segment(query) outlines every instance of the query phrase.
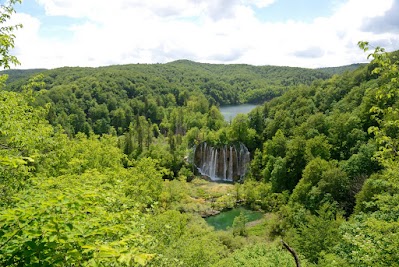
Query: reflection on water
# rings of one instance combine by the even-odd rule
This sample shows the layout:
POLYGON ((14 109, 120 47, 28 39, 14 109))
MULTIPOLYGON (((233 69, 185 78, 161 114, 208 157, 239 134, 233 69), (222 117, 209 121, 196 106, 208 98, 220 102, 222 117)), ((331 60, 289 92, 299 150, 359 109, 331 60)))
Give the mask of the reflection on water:
POLYGON ((241 114, 246 114, 248 113, 258 105, 250 104, 242 104, 238 105, 221 106, 220 109, 220 110, 226 121, 232 121, 234 117, 238 114, 243 113, 241 114))

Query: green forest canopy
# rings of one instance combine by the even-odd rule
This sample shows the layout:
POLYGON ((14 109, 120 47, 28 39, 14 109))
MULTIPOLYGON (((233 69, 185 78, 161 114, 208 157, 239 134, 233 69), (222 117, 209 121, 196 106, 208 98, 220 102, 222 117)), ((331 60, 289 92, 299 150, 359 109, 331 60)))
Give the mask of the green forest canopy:
POLYGON ((108 133, 111 127, 122 133, 126 131, 135 116, 143 116, 152 123, 159 124, 170 116, 171 108, 187 106, 191 99, 199 99, 197 105, 202 105, 201 112, 207 111, 211 105, 221 105, 247 103, 263 103, 301 84, 309 85, 316 80, 329 78, 332 74, 317 70, 287 67, 238 65, 217 65, 197 63, 186 60, 181 60, 165 64, 155 64, 151 65, 143 64, 114 66, 95 68, 63 68, 51 70, 13 70, 4 72, 10 75, 7 88, 14 91, 19 91, 32 75, 40 72, 43 76, 43 86, 33 89, 42 92, 36 99, 38 105, 51 104, 48 119, 52 125, 61 124, 70 135, 82 132, 88 133, 92 130, 98 134, 108 133))
MULTIPOLYGON (((294 266, 293 258, 274 240, 284 239, 297 251, 304 266, 398 266, 399 214, 398 148, 399 144, 398 96, 399 76, 396 60, 397 52, 388 54, 380 47, 370 54, 373 61, 352 71, 332 76, 330 71, 283 67, 238 65, 215 65, 181 61, 164 64, 115 66, 96 68, 67 68, 39 71, 41 75, 32 77, 33 72, 8 72, 11 80, 0 92, 0 264, 6 266, 237 266, 294 266), (243 142, 252 152, 251 166, 244 183, 234 185, 234 192, 218 196, 212 206, 228 207, 238 200, 252 208, 269 212, 268 219, 249 229, 237 221, 235 225, 241 229, 216 233, 199 215, 204 204, 201 199, 214 199, 193 180, 193 167, 185 159, 193 145, 204 141, 216 144, 243 142), (230 123, 225 122, 218 109, 218 104, 265 103, 247 115, 239 115, 230 123)), ((367 51, 367 43, 360 43, 361 48, 367 51)))

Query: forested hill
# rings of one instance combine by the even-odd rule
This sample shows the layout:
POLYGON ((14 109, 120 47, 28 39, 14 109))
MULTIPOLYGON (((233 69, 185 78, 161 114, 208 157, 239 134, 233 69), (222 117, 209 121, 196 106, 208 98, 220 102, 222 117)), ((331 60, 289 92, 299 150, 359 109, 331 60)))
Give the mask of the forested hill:
POLYGON ((8 77, 7 82, 10 83, 20 79, 24 79, 25 80, 26 78, 39 73, 46 71, 46 69, 9 69, 11 70, 6 70, 0 71, 0 74, 4 74, 8 75, 8 77))
MULTIPOLYGON (((198 63, 186 60, 179 60, 170 63, 162 64, 142 64, 118 65, 96 68, 77 68, 66 67, 41 72, 45 75, 46 88, 50 89, 57 85, 72 83, 86 83, 85 79, 89 76, 97 81, 102 86, 111 89, 123 90, 127 91, 129 97, 134 97, 141 94, 150 94, 169 93, 173 91, 199 91, 205 94, 213 105, 233 104, 246 102, 261 103, 281 94, 291 87, 301 84, 310 84, 313 80, 330 78, 331 74, 322 71, 310 69, 289 67, 267 66, 233 65, 212 64, 198 63), (135 92, 138 87, 142 92, 135 92)), ((10 88, 17 88, 37 71, 29 70, 23 70, 8 71, 10 88)))
POLYGON ((320 68, 316 69, 331 75, 338 74, 342 74, 345 72, 349 71, 353 71, 363 66, 368 65, 365 63, 357 63, 349 65, 334 67, 330 67, 320 68))
POLYGON ((18 90, 31 76, 41 73, 45 76, 46 88, 50 90, 53 86, 73 82, 78 83, 88 76, 94 77, 100 83, 108 83, 113 79, 119 90, 132 90, 125 85, 131 82, 138 85, 132 87, 140 87, 144 88, 143 94, 153 94, 185 90, 202 92, 207 96, 211 103, 219 105, 243 103, 262 103, 282 94, 290 88, 302 84, 309 85, 315 80, 320 79, 325 80, 333 75, 357 69, 364 64, 355 64, 346 66, 316 69, 312 69, 293 67, 267 66, 255 66, 243 64, 215 64, 199 63, 187 60, 178 60, 164 64, 142 64, 120 65, 92 68, 67 67, 49 70, 43 69, 7 70, 0 72, 9 76, 7 83, 12 90, 18 90))
MULTIPOLYGON (((308 85, 316 80, 330 78, 329 74, 316 70, 300 68, 268 66, 232 65, 222 65, 197 63, 185 60, 180 60, 165 64, 142 64, 122 65, 94 68, 68 67, 41 71, 43 84, 34 89, 42 91, 36 99, 37 104, 41 106, 46 103, 50 103, 51 108, 47 119, 54 125, 62 125, 67 132, 73 135, 79 132, 89 133, 92 129, 96 134, 108 133, 111 127, 117 130, 119 134, 124 133, 136 116, 143 116, 152 123, 166 125, 172 108, 186 106, 193 101, 198 105, 204 107, 194 110, 204 113, 213 105, 219 105, 243 103, 262 103, 282 94, 288 90, 302 84, 308 85)), ((37 71, 17 71, 8 71, 9 77, 8 90, 19 91, 37 71)), ((190 126, 179 127, 184 133, 190 126)))

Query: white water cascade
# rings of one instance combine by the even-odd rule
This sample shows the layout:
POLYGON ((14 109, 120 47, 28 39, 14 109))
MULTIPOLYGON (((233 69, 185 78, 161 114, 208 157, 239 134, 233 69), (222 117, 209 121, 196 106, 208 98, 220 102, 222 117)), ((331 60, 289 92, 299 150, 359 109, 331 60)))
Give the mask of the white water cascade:
POLYGON ((229 181, 231 182, 239 180, 246 174, 247 168, 250 161, 250 153, 243 143, 239 143, 238 145, 234 145, 218 147, 213 147, 204 142, 197 146, 194 151, 194 164, 202 175, 209 177, 212 181, 229 181))

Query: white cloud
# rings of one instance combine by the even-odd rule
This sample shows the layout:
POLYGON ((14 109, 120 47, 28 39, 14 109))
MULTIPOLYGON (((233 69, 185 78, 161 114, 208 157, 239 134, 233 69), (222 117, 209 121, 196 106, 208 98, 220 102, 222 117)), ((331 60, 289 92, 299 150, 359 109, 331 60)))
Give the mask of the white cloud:
POLYGON ((275 0, 146 0, 84 0, 36 0, 45 8, 47 16, 62 16, 80 19, 74 24, 67 26, 73 34, 67 41, 41 36, 40 30, 43 26, 38 18, 25 14, 17 14, 25 28, 17 33, 16 47, 17 55, 25 68, 40 67, 77 66, 94 66, 114 64, 166 62, 183 58, 204 62, 223 63, 244 63, 260 65, 282 65, 312 67, 340 65, 363 61, 365 57, 356 44, 360 40, 377 41, 396 46, 399 42, 398 34, 390 33, 375 33, 362 31, 362 25, 370 18, 381 18, 392 4, 392 0, 380 0, 377 6, 373 0, 351 0, 337 8, 332 16, 314 19, 311 23, 292 21, 281 23, 262 22, 256 18, 256 8, 266 8, 275 0))
POLYGON ((276 1, 274 0, 250 0, 247 2, 252 3, 256 5, 256 7, 260 8, 264 8, 274 3, 276 1))

